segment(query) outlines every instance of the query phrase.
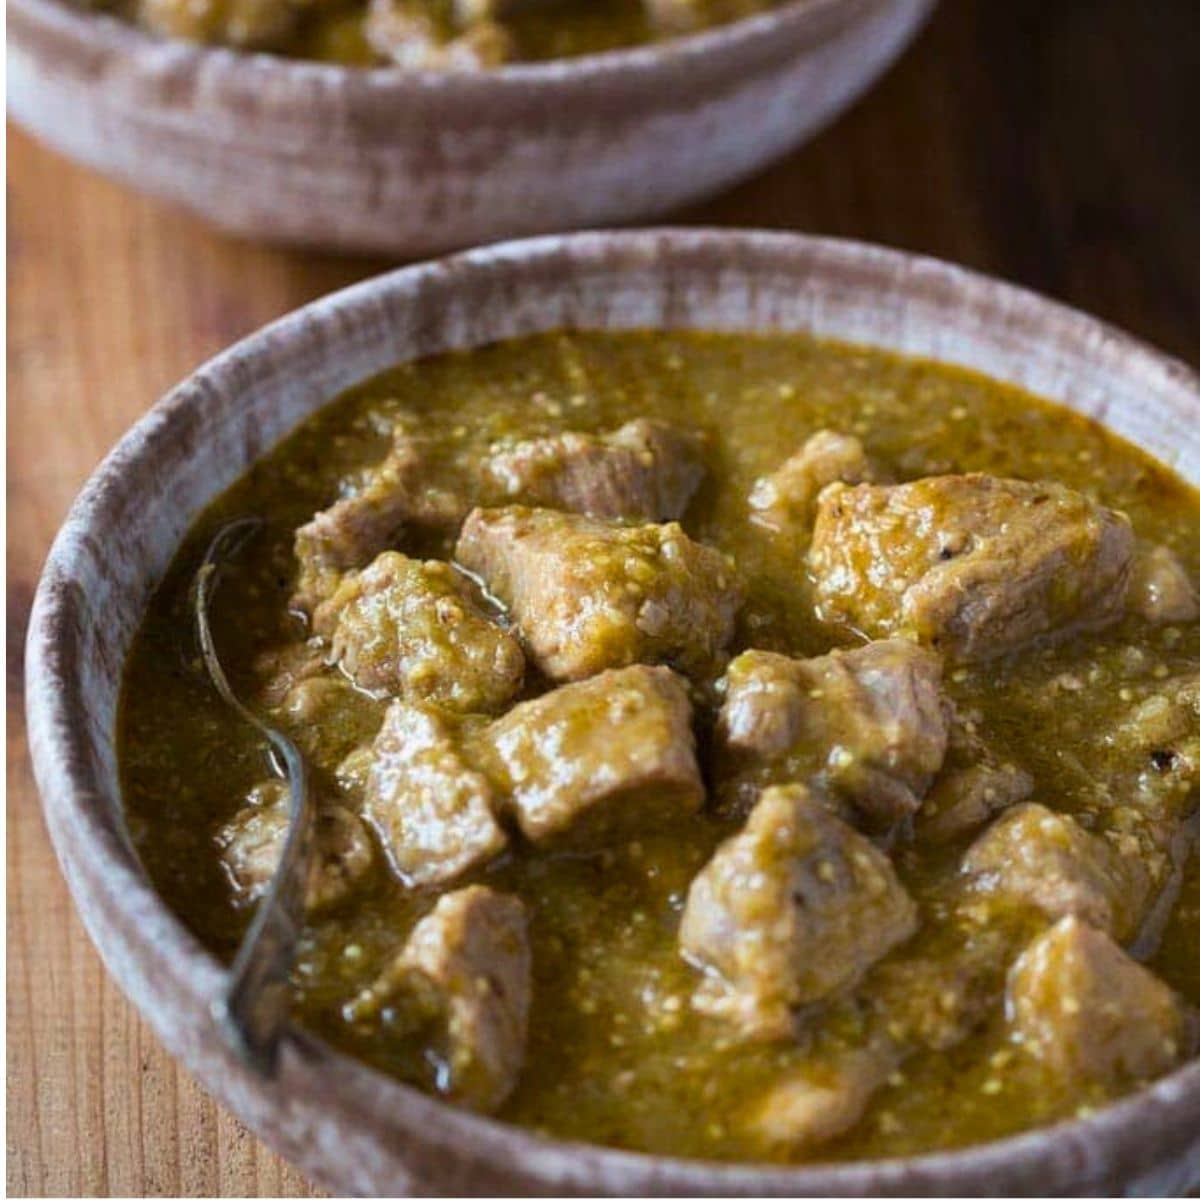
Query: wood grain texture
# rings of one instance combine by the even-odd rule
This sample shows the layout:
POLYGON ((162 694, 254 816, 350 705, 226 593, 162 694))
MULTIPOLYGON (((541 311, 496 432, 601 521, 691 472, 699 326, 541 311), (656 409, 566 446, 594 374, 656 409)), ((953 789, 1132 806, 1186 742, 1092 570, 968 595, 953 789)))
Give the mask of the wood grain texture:
MULTIPOLYGON (((8 1013, 8 1188, 12 1194, 314 1194, 304 1179, 262 1148, 171 1062, 110 982, 75 918, 44 832, 28 767, 20 712, 21 640, 40 563, 72 496, 101 455, 158 394, 210 354, 279 313, 387 264, 286 254, 218 238, 193 221, 68 166, 16 134, 9 142, 9 436, 8 1013)), ((873 94, 807 149, 736 191, 681 216, 689 222, 795 228, 865 238, 958 260, 1038 288, 1105 317, 1195 363, 1200 360, 1200 160, 1193 115, 1200 110, 1200 24, 1192 0, 1133 6, 1114 0, 995 5, 991 0, 946 0, 924 38, 873 94)))

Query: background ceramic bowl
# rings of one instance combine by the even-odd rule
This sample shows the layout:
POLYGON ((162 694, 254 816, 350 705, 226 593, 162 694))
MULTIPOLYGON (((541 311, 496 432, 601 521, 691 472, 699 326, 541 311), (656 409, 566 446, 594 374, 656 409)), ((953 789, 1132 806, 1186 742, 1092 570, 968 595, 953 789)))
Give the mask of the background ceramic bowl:
POLYGON ((340 67, 163 41, 110 16, 82 11, 67 0, 8 0, 8 110, 17 122, 60 152, 132 186, 183 205, 230 232, 273 241, 414 256, 507 237, 649 217, 731 184, 797 145, 834 117, 884 70, 918 29, 934 0, 793 0, 770 12, 677 41, 557 62, 515 65, 490 72, 457 75, 340 67))
POLYGON ((653 231, 541 239, 495 247, 388 274, 317 302, 268 327, 211 361, 157 405, 119 444, 80 495, 50 554, 34 605, 28 642, 28 720, 34 764, 51 834, 83 919, 110 969, 171 1051, 266 1141, 337 1192, 844 1195, 1177 1191, 1200 1180, 1200 1061, 1090 1118, 978 1148, 901 1160, 787 1169, 685 1162, 553 1141, 439 1103, 338 1054, 299 1030, 288 1036, 279 1080, 267 1083, 238 1066, 217 1036, 207 1010, 223 971, 157 898, 124 836, 112 728, 122 666, 151 591, 199 510, 296 424, 344 388, 398 361, 556 327, 802 330, 969 366, 1085 411, 1200 483, 1200 380, 1184 366, 1093 320, 1025 292, 930 260, 851 243, 773 234, 653 231))

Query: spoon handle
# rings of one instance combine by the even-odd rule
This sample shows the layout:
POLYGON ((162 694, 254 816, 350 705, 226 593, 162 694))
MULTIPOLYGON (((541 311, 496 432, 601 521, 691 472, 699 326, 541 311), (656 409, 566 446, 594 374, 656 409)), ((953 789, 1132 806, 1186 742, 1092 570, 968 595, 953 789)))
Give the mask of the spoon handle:
POLYGON ((211 627, 210 610, 222 567, 261 527, 261 522, 251 517, 224 526, 213 539, 197 574, 194 597, 196 626, 202 658, 213 686, 226 704, 256 728, 268 743, 274 766, 289 783, 289 826, 275 874, 237 951, 224 990, 212 1001, 211 1012, 227 1043, 244 1063, 268 1077, 276 1072, 279 1043, 290 1005, 290 973, 303 923, 315 823, 308 766, 296 745, 286 735, 246 707, 236 696, 221 666, 211 627))

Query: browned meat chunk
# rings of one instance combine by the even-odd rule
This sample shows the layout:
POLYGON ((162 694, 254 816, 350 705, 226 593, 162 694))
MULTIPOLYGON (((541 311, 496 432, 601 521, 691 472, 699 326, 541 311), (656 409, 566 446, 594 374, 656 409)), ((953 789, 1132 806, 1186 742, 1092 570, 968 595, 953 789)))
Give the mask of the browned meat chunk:
POLYGON ((798 1149, 811 1147, 846 1132, 856 1124, 879 1089, 915 1055, 930 1052, 940 1056, 960 1044, 994 1015, 996 998, 1010 954, 1010 936, 1006 930, 986 927, 957 914, 959 899, 943 895, 934 903, 934 912, 946 905, 940 931, 898 950, 872 969, 852 994, 830 1004, 823 1017, 840 1031, 828 1042, 817 1042, 803 1061, 740 1114, 750 1133, 767 1145, 786 1145, 798 1149), (947 945, 946 929, 959 931, 947 945))
POLYGON ((511 36, 504 26, 492 19, 479 19, 468 22, 440 22, 429 12, 404 0, 369 0, 364 32, 373 51, 394 65, 413 70, 477 70, 499 65, 514 58, 515 46, 511 36))
POLYGON ((730 638, 743 594, 728 560, 717 551, 692 541, 677 524, 629 526, 548 510, 516 506, 499 509, 475 509, 466 520, 456 551, 459 561, 482 578, 489 590, 508 607, 530 656, 545 674, 556 680, 579 680, 607 668, 642 662, 665 662, 688 673, 702 674, 711 670, 730 638))
POLYGON ((749 650, 733 660, 725 677, 725 698, 718 720, 718 737, 734 752, 786 764, 783 775, 811 778, 851 802, 867 824, 884 828, 914 812, 945 756, 948 733, 947 710, 940 693, 941 663, 936 654, 898 638, 802 661, 766 651, 749 650))
POLYGON ((1169 859, 1169 836, 1163 833, 1200 811, 1200 674, 1194 672, 1154 682, 1153 690, 1108 731, 1104 741, 1114 754, 1139 769, 1130 789, 1125 792, 1131 806, 1126 824, 1133 827, 1144 844, 1147 835, 1169 859))
POLYGON ((701 27, 704 22, 704 9, 699 0, 644 0, 644 5, 651 28, 663 35, 678 35, 693 31, 701 27))
POLYGON ((1033 790, 1033 778, 1015 764, 986 761, 947 770, 937 779, 923 801, 917 817, 918 829, 922 838, 931 842, 949 842, 980 827, 998 813, 1028 798, 1033 790))
POLYGON ((1087 832, 1069 815, 1054 812, 1039 804, 1028 801, 1000 816, 971 846, 963 861, 972 889, 983 895, 996 895, 1037 908, 1053 919, 1072 914, 1124 941, 1134 933, 1146 900, 1149 885, 1132 858, 1127 862, 1105 838, 1087 832))
POLYGON ((427 454, 419 438, 398 432, 388 455, 368 473, 361 486, 312 518, 295 533, 295 553, 300 570, 291 606, 308 614, 335 589, 345 571, 363 567, 395 542, 408 527, 450 529, 465 515, 465 507, 457 496, 427 483, 427 454))
POLYGON ((495 455, 487 466, 488 475, 504 495, 524 503, 572 511, 595 517, 658 522, 680 518, 704 476, 701 438, 660 421, 638 418, 603 436, 570 432, 522 443, 495 455))
POLYGON ((314 615, 314 629, 330 638, 332 659, 362 688, 374 694, 436 703, 459 712, 502 710, 521 687, 525 661, 517 640, 483 612, 474 585, 451 565, 440 561, 418 562, 392 550, 379 555, 369 567, 347 575, 314 615))
MULTIPOLYGON (((238 904, 251 904, 267 891, 283 851, 289 825, 290 792, 286 781, 272 780, 256 786, 247 797, 246 805, 217 833, 216 841, 238 904)), ((321 804, 316 821, 314 852, 306 900, 308 911, 317 911, 335 905, 347 896, 372 865, 373 855, 370 839, 358 819, 339 805, 321 804)))
POLYGON ((312 760, 324 762, 336 761, 375 735, 381 722, 378 706, 339 673, 325 673, 304 679, 292 686, 273 709, 271 716, 312 760))
POLYGON ((776 532, 791 528, 807 529, 811 522, 813 506, 820 491, 829 484, 838 481, 850 484, 872 481, 879 478, 858 438, 822 429, 811 437, 773 473, 757 481, 750 494, 749 503, 754 523, 776 532))
POLYGON ((865 1049, 839 1056, 820 1067, 782 1079, 768 1088, 764 1096, 753 1104, 747 1119, 751 1132, 767 1146, 786 1145, 795 1149, 817 1146, 849 1131, 860 1120, 872 1098, 883 1084, 893 1065, 893 1058, 885 1052, 865 1049))
POLYGON ((1183 816, 1188 815, 1200 801, 1200 795, 1193 795, 1200 783, 1200 674, 1190 674, 1163 681, 1157 691, 1141 702, 1109 735, 1109 740, 1121 754, 1144 755, 1145 775, 1178 793, 1178 803, 1172 806, 1183 816))
POLYGON ((1029 1051, 1072 1083, 1094 1082, 1111 1085, 1151 1079, 1165 1072, 1188 1056, 1195 1041, 1195 1017, 1165 983, 1132 959, 1105 934, 1070 915, 1036 938, 1012 967, 1007 986, 1007 1006, 1014 1028, 1029 1051))
POLYGON ((326 669, 324 645, 321 639, 313 637, 303 642, 297 642, 263 652, 253 660, 252 669, 257 682, 256 701, 269 708, 273 708, 285 702, 287 695, 301 682, 320 676, 326 669))
POLYGON ((429 708, 397 701, 390 706, 374 746, 366 774, 363 815, 378 833, 391 866, 404 882, 412 886, 443 884, 500 853, 507 840, 493 813, 495 798, 490 782, 463 761, 453 733, 446 721, 429 708))
POLYGON ((1134 542, 1128 519, 1061 485, 1000 479, 976 474, 932 477, 897 486, 832 485, 821 493, 808 559, 822 619, 879 637, 905 632, 959 660, 979 660, 1022 648, 1035 639, 1105 625, 1122 615, 1131 569, 1134 542))
MULTIPOLYGON (((545 7, 547 0, 452 0, 452 9, 455 20, 462 26, 472 25, 481 21, 502 20, 545 7)), ((548 0, 552 5, 557 0, 548 0)))
POLYGON ((853 986, 868 968, 914 932, 917 922, 916 908, 895 875, 890 861, 872 843, 827 811, 805 788, 796 785, 766 789, 742 831, 726 841, 691 883, 679 936, 685 955, 708 974, 693 999, 698 1010, 733 1021, 747 1037, 788 1037, 794 1032, 792 1009, 853 986))
POLYGON ((942 770, 926 795, 916 816, 915 830, 922 840, 934 843, 949 842, 977 830, 1000 812, 1028 798, 1035 786, 1032 777, 1018 766, 997 759, 980 733, 978 714, 960 713, 952 707, 946 758, 942 770))
POLYGON ((431 992, 439 1012, 440 1044, 433 1049, 445 1063, 448 1080, 444 1090, 454 1099, 486 1112, 495 1109, 512 1091, 520 1072, 525 1050, 531 994, 531 960, 525 911, 519 899, 482 886, 470 886, 442 896, 431 912, 416 924, 400 956, 370 988, 358 997, 351 1008, 355 1020, 371 1016, 397 994, 431 992))
POLYGON ((507 796, 523 834, 535 843, 554 842, 584 849, 614 842, 698 810, 703 800, 703 787, 696 762, 689 700, 684 682, 667 668, 636 666, 602 673, 580 683, 563 686, 539 698, 518 705, 482 732, 474 748, 497 786, 507 796))
POLYGON ((275 49, 293 33, 300 14, 300 6, 281 0, 140 0, 137 9, 140 22, 155 33, 201 43, 227 45, 243 49, 275 49))
POLYGON ((1154 623, 1189 622, 1200 618, 1200 600, 1182 564, 1172 550, 1164 544, 1140 547, 1134 564, 1128 599, 1129 609, 1154 623))

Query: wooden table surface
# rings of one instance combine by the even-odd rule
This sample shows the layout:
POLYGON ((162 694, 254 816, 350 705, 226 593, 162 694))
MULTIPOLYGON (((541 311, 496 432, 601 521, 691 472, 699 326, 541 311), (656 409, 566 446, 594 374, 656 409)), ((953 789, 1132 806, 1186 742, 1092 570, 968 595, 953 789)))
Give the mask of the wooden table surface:
MULTIPOLYGON (((207 357, 276 315, 390 264, 258 248, 216 236, 194 220, 68 165, 14 131, 9 141, 8 678, 8 1188, 12 1194, 314 1194, 307 1182, 222 1111, 170 1060, 107 976, 75 916, 43 828, 28 764, 21 711, 23 635, 41 561, 74 493, 108 447, 163 391, 207 357)), ((945 0, 923 37, 872 94, 809 146, 744 186, 677 219, 698 223, 791 228, 867 239, 935 254, 1024 283, 1096 313, 1197 364, 1200 358, 1200 18, 1195 0, 1131 4, 1124 0, 945 0)))

